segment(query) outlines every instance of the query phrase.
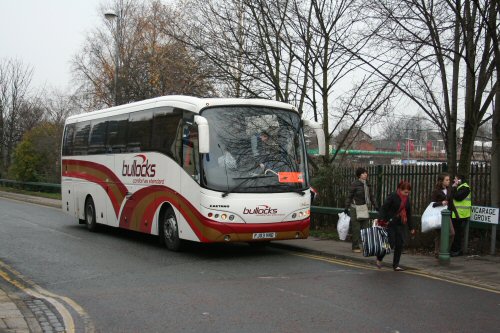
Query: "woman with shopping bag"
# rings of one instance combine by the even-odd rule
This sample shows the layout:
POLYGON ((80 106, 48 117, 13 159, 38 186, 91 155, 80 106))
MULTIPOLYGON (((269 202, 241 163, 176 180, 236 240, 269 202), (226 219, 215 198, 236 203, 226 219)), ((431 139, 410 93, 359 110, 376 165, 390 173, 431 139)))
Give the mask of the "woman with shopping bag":
POLYGON ((378 208, 371 186, 368 180, 368 171, 362 167, 356 168, 356 175, 357 179, 352 183, 349 190, 349 194, 346 199, 344 213, 350 216, 350 222, 352 233, 352 250, 356 253, 361 253, 361 247, 360 230, 369 227, 369 208, 370 204, 376 211, 378 208))
MULTIPOLYGON (((440 207, 444 207, 452 210, 453 200, 452 202, 450 183, 451 179, 450 174, 446 173, 441 173, 438 178, 433 191, 431 194, 431 200, 433 208, 440 207)), ((434 254, 436 258, 439 256, 440 248, 441 229, 434 229, 434 243, 435 245, 434 254)), ((454 229, 452 224, 450 222, 450 240, 449 244, 452 244, 455 234, 454 229)))
MULTIPOLYGON (((404 269, 399 266, 401 255, 405 240, 405 228, 408 228, 413 236, 415 233, 415 229, 412 222, 411 211, 411 205, 409 196, 411 189, 410 183, 406 181, 401 181, 398 185, 396 192, 389 194, 380 209, 379 216, 381 221, 387 221, 387 230, 391 247, 394 251, 393 262, 393 267, 394 271, 403 271, 404 269)), ((382 261, 385 255, 377 256, 376 264, 378 268, 382 268, 382 261)))

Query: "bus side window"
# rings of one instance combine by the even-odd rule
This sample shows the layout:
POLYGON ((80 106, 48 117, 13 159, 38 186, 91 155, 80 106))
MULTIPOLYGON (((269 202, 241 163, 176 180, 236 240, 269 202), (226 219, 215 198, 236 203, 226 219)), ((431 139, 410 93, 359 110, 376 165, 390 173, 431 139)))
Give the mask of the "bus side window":
POLYGON ((73 155, 86 155, 88 150, 88 146, 90 127, 90 122, 87 121, 85 122, 76 123, 75 130, 74 142, 73 147, 73 155))
POLYGON ((120 116, 109 118, 108 123, 106 137, 106 153, 122 153, 126 151, 127 136, 127 132, 128 116, 120 116))
POLYGON ((182 110, 164 107, 155 110, 153 120, 153 132, 151 148, 154 151, 160 152, 175 159, 175 144, 177 130, 182 118, 182 110))
POLYGON ((64 156, 69 156, 73 155, 73 145, 75 130, 75 126, 74 124, 70 124, 66 126, 64 133, 63 145, 62 154, 64 156))
POLYGON ((151 151, 152 122, 153 116, 153 110, 145 110, 145 111, 132 112, 129 116, 128 128, 131 129, 128 131, 127 150, 129 152, 136 152, 151 151))
POLYGON ((107 121, 103 119, 92 120, 91 124, 90 139, 89 141, 88 154, 101 154, 105 153, 106 133, 107 121))

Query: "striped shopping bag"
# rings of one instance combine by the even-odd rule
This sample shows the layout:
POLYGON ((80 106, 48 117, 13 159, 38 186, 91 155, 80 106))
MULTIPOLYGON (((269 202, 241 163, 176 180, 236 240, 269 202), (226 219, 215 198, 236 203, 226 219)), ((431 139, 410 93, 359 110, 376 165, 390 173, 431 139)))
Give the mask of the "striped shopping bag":
POLYGON ((389 254, 391 250, 389 244, 387 231, 383 227, 375 226, 361 230, 361 235, 363 251, 363 255, 366 257, 371 256, 380 256, 385 254, 389 254))

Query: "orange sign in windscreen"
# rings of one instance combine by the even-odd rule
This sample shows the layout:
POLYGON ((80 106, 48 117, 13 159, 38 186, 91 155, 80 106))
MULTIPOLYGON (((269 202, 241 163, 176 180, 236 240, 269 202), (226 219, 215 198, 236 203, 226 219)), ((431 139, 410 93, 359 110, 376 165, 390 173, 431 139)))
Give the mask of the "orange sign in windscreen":
POLYGON ((280 184, 281 183, 303 183, 304 181, 303 173, 301 172, 279 172, 278 175, 280 184))

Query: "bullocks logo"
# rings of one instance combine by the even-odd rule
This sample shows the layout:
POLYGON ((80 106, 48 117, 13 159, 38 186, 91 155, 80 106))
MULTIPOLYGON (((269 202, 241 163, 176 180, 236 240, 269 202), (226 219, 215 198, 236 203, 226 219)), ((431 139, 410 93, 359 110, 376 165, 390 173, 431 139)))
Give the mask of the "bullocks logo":
POLYGON ((277 214, 278 210, 276 209, 274 209, 267 205, 259 205, 255 208, 247 208, 245 207, 243 211, 243 214, 250 215, 266 215, 277 214))
POLYGON ((147 157, 142 154, 134 156, 132 164, 123 161, 122 173, 123 176, 140 177, 155 177, 155 172, 156 164, 149 164, 147 157))

